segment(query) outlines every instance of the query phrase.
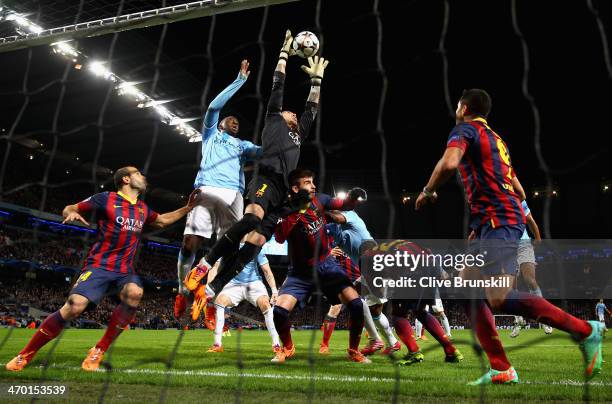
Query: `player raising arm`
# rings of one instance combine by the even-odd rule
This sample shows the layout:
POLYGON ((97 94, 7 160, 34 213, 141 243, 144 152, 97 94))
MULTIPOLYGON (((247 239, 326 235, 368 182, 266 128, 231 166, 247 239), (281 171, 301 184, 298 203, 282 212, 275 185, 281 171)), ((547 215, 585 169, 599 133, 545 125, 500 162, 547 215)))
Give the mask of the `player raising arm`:
MULTIPOLYGON (((239 120, 233 116, 228 116, 219 121, 221 110, 229 100, 246 82, 250 73, 248 60, 242 60, 239 72, 235 80, 213 99, 206 110, 202 134, 202 156, 194 187, 203 191, 199 203, 187 217, 181 249, 178 256, 177 269, 179 281, 178 293, 175 299, 174 312, 175 318, 180 319, 186 311, 187 295, 190 291, 182 286, 182 281, 188 272, 192 269, 196 254, 202 245, 208 245, 213 232, 220 238, 229 227, 242 218, 244 206, 242 195, 245 181, 243 166, 244 162, 256 158, 262 149, 249 141, 239 139, 239 120)), ((196 321, 205 302, 204 286, 196 290, 192 308, 192 320, 196 321)))
POLYGON ((248 187, 248 197, 250 204, 246 207, 244 217, 227 231, 212 248, 198 267, 191 271, 185 279, 184 284, 190 290, 196 289, 208 271, 220 258, 237 249, 242 238, 248 234, 245 242, 233 259, 223 262, 214 280, 206 285, 206 293, 211 296, 219 292, 227 282, 239 273, 245 265, 254 259, 265 242, 271 238, 276 221, 262 221, 266 215, 283 205, 288 189, 287 175, 296 168, 299 159, 301 145, 308 136, 317 112, 322 80, 328 61, 318 57, 308 59, 309 65, 301 68, 311 77, 311 85, 305 109, 298 122, 296 114, 282 109, 286 64, 289 57, 294 52, 291 48, 293 39, 288 29, 273 77, 273 84, 266 115, 262 136, 263 154, 257 165, 255 174, 248 187))
POLYGON ((59 335, 69 322, 78 318, 90 303, 97 304, 110 290, 118 290, 121 303, 117 305, 111 316, 105 333, 101 339, 89 352, 82 364, 82 370, 95 371, 99 367, 105 352, 126 326, 134 319, 138 305, 143 295, 143 285, 139 276, 135 274, 133 263, 144 226, 165 227, 175 222, 187 214, 196 204, 200 190, 193 191, 188 200, 187 205, 172 212, 159 215, 138 198, 147 188, 147 181, 137 168, 129 166, 118 169, 114 175, 114 182, 118 192, 105 192, 96 194, 76 204, 66 206, 63 211, 64 222, 77 221, 89 225, 82 215, 92 212, 96 214, 98 222, 97 239, 91 248, 83 266, 82 273, 73 287, 65 304, 58 310, 47 317, 22 351, 5 366, 8 371, 21 371, 33 358, 41 347, 59 335))

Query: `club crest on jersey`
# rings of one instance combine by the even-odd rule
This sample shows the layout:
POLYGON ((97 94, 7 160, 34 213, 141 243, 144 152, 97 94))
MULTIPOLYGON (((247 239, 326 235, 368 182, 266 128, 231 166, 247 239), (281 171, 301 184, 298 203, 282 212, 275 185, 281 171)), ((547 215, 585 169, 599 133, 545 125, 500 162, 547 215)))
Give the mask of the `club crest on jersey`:
POLYGON ((291 138, 294 143, 299 147, 301 146, 301 142, 300 137, 298 132, 289 131, 288 134, 291 138))
POLYGON ((256 191, 255 196, 259 198, 262 197, 266 190, 268 186, 267 184, 264 184, 256 191))
POLYGON ((116 223, 120 225, 122 231, 130 231, 141 232, 143 227, 143 221, 125 217, 121 216, 117 216, 116 219, 116 223))

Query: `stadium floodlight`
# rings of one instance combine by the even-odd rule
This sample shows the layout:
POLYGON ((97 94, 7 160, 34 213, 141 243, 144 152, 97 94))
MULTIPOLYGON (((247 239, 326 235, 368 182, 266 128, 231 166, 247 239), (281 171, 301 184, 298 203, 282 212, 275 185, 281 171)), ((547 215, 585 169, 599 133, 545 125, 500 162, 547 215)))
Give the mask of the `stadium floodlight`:
POLYGON ((340 199, 345 199, 347 195, 348 194, 344 191, 339 191, 338 193, 337 191, 336 197, 340 199))
MULTIPOLYGON (((131 98, 138 102, 138 108, 153 107, 160 117, 162 122, 174 127, 177 132, 182 135, 188 137, 190 142, 202 141, 199 131, 184 123, 192 119, 185 120, 159 105, 170 101, 156 100, 138 89, 134 82, 130 82, 122 79, 106 67, 104 62, 95 60, 91 61, 87 61, 87 56, 70 44, 70 41, 61 41, 50 44, 54 53, 67 57, 76 63, 75 68, 79 71, 83 63, 91 73, 98 77, 117 84, 115 87, 119 96, 126 96, 131 98)), ((28 30, 30 34, 40 34, 44 29, 31 21, 25 16, 10 10, 5 15, 4 19, 8 21, 12 21, 20 28, 28 30)))

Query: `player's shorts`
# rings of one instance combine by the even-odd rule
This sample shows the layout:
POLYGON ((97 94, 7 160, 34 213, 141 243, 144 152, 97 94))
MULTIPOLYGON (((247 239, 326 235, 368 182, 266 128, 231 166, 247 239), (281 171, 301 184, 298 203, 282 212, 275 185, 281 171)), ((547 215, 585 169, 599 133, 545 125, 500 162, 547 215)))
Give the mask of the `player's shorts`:
POLYGON ((519 266, 525 263, 531 263, 537 265, 533 246, 530 240, 524 239, 526 240, 520 240, 519 242, 517 254, 517 262, 519 266))
MULTIPOLYGON (((333 257, 328 257, 326 260, 320 263, 317 269, 318 279, 322 293, 327 298, 327 302, 331 305, 340 304, 338 296, 346 287, 352 287, 352 284, 344 271, 333 257)), ((279 295, 287 294, 293 296, 298 302, 299 307, 304 308, 312 294, 317 291, 317 285, 314 279, 308 276, 300 276, 290 271, 286 279, 280 288, 279 295)))
POLYGON ((434 300, 434 304, 431 305, 431 308, 434 313, 442 313, 444 310, 443 304, 441 299, 437 298, 434 300))
POLYGON ((82 272, 69 294, 77 294, 85 297, 94 304, 98 304, 104 296, 117 293, 128 283, 135 283, 142 289, 143 285, 139 276, 135 274, 114 272, 101 269, 92 269, 82 272))
POLYGON ((501 226, 494 228, 488 224, 485 224, 476 229, 476 239, 472 244, 472 246, 476 245, 478 252, 486 256, 485 261, 486 265, 480 269, 484 275, 492 276, 506 274, 515 276, 518 270, 518 263, 517 259, 518 243, 523 233, 525 228, 524 224, 516 225, 501 226))
POLYGON ((231 282, 226 285, 219 294, 227 296, 230 299, 231 303, 228 307, 236 307, 244 300, 246 300, 253 305, 257 307, 257 300, 262 296, 269 297, 267 290, 262 281, 258 280, 250 283, 235 283, 231 282))
POLYGON ((602 312, 601 314, 598 314, 599 321, 601 322, 605 322, 605 316, 602 312))
POLYGON ((285 201, 287 194, 287 188, 284 179, 282 175, 274 172, 265 166, 259 166, 258 174, 253 176, 247 187, 247 198, 250 203, 258 204, 264 211, 266 215, 271 211, 278 207, 285 201))
POLYGON ((198 188, 202 191, 199 204, 188 213, 184 233, 186 235, 193 235, 210 238, 214 232, 219 237, 227 231, 231 226, 242 218, 244 209, 244 203, 243 198, 240 192, 235 190, 211 186, 202 186, 198 188))
POLYGON ((373 294, 367 294, 364 298, 365 302, 368 307, 381 304, 384 304, 389 300, 385 298, 380 298, 376 296, 373 294))

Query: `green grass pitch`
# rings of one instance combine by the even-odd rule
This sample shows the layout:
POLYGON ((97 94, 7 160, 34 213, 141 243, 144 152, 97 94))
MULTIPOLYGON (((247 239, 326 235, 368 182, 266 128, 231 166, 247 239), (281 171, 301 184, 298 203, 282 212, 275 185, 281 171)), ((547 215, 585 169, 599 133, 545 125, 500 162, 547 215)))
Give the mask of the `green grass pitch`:
MULTIPOLYGON (((303 402, 309 400, 320 400, 372 402, 390 402, 396 393, 399 403, 418 398, 422 402, 441 401, 476 401, 483 397, 487 401, 506 402, 547 400, 574 402, 589 398, 594 401, 612 401, 612 373, 605 362, 603 372, 585 388, 582 377, 582 357, 576 345, 564 334, 558 331, 547 337, 541 330, 524 330, 517 339, 510 339, 506 330, 500 331, 509 356, 520 377, 521 384, 512 386, 489 386, 483 389, 466 386, 466 382, 476 379, 483 373, 483 363, 473 349, 470 331, 455 331, 454 336, 456 344, 466 357, 460 364, 444 364, 442 350, 432 338, 425 342, 419 342, 425 354, 425 362, 407 367, 396 367, 383 355, 374 355, 372 364, 357 364, 346 360, 347 331, 336 331, 332 337, 330 356, 318 355, 319 331, 295 331, 293 335, 297 350, 296 357, 281 365, 269 363, 272 356, 269 337, 266 331, 232 331, 232 336, 224 339, 225 353, 205 353, 212 341, 212 333, 206 330, 185 331, 170 370, 165 364, 182 333, 175 330, 131 330, 124 332, 105 359, 112 365, 112 371, 89 373, 80 370, 80 364, 89 348, 99 339, 103 331, 68 329, 55 348, 44 377, 48 380, 68 384, 70 392, 68 398, 72 402, 97 402, 103 393, 105 402, 158 402, 164 394, 166 402, 255 402, 303 402), (312 356, 308 351, 312 340, 313 345, 312 356)), ((53 342, 44 347, 31 364, 21 373, 8 373, 3 367, 24 345, 35 330, 14 329, 0 350, 0 385, 17 382, 37 383, 45 371, 40 365, 47 357, 53 342)), ((604 358, 612 346, 609 338, 604 340, 604 358)), ((0 341, 4 340, 10 330, 1 329, 0 341)))

